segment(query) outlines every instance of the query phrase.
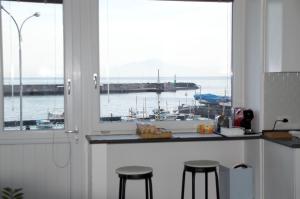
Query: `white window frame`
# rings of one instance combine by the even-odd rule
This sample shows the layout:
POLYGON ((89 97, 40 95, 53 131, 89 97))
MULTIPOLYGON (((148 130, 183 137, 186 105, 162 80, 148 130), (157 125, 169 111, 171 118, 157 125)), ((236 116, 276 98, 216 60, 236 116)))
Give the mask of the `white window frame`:
MULTIPOLYGON (((232 106, 243 106, 244 99, 243 98, 244 94, 243 92, 244 84, 243 79, 244 63, 243 56, 244 24, 244 1, 239 1, 237 0, 232 2, 232 29, 231 60, 232 76, 232 89, 232 106)), ((92 90, 93 96, 90 110, 93 110, 90 116, 93 122, 93 134, 126 134, 135 133, 136 126, 136 122, 100 122, 100 103, 99 88, 95 90, 92 90)), ((167 128, 175 132, 182 132, 195 131, 197 124, 199 124, 199 121, 157 121, 152 123, 157 126, 167 128)), ((98 65, 92 70, 99 76, 99 58, 97 59, 98 65)), ((99 27, 99 23, 97 24, 93 24, 98 33, 99 27)), ((100 55, 99 54, 99 45, 95 50, 96 54, 100 55)), ((99 9, 97 12, 97 16, 99 19, 99 9)), ((99 39, 99 33, 98 35, 98 41, 99 39)))
MULTIPOLYGON (((0 134, 3 130, 4 118, 4 106, 3 89, 3 66, 3 61, 2 54, 3 56, 2 39, 2 29, 0 32, 0 134)), ((2 9, 0 9, 0 27, 2 27, 2 9)), ((0 2, 1 4, 1 0, 0 2)))
MULTIPOLYGON (((73 91, 70 96, 65 94, 64 99, 64 108, 65 112, 64 125, 64 129, 35 130, 24 131, 16 130, 4 130, 4 103, 3 88, 4 82, 3 75, 3 56, 2 35, 2 31, 0 31, 0 78, 0 104, 1 108, 0 115, 0 133, 1 139, 14 140, 29 140, 36 139, 37 143, 39 143, 40 139, 47 140, 52 139, 52 134, 54 131, 56 139, 65 139, 65 132, 70 128, 71 124, 69 119, 72 115, 72 107, 73 91)), ((71 25, 74 20, 72 18, 72 0, 63 0, 63 24, 64 50, 63 48, 64 56, 64 84, 67 85, 67 79, 70 78, 72 79, 73 67, 73 42, 72 38, 73 34, 72 29, 72 25, 71 25)), ((0 8, 0 27, 2 27, 2 11, 0 8)), ((67 93, 67 86, 64 87, 64 93, 67 93)), ((72 82, 72 88, 74 92, 74 79, 72 82)))

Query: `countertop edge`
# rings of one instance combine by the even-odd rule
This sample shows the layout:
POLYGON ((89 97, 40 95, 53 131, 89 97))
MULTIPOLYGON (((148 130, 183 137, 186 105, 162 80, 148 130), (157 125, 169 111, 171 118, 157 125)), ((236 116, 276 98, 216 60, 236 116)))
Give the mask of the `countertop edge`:
POLYGON ((274 143, 284 146, 291 148, 300 148, 300 144, 298 143, 294 143, 291 141, 279 140, 273 139, 262 137, 263 139, 271 142, 274 143))
MULTIPOLYGON (((300 148, 300 143, 295 141, 276 140, 267 138, 260 135, 245 136, 227 137, 223 136, 215 137, 189 137, 191 136, 183 137, 163 138, 149 139, 145 139, 134 137, 136 135, 132 134, 133 138, 128 138, 128 135, 123 135, 127 138, 121 138, 123 137, 119 135, 115 135, 121 137, 118 139, 108 139, 104 137, 107 135, 86 135, 86 138, 89 144, 129 144, 150 143, 156 143, 177 142, 181 142, 212 141, 226 141, 243 140, 247 140, 262 139, 281 145, 291 148, 300 148), (103 136, 103 139, 100 139, 101 136, 103 136), (97 139, 94 138, 97 137, 97 139)), ((110 135, 108 136, 112 136, 114 135, 110 135)))
POLYGON ((230 137, 223 137, 225 136, 219 137, 180 137, 166 138, 146 139, 139 138, 125 139, 93 139, 90 137, 97 136, 102 136, 100 135, 87 135, 86 138, 90 145, 91 144, 125 144, 144 143, 152 143, 171 142, 184 142, 203 141, 224 141, 243 140, 248 140, 259 139, 262 137, 259 135, 246 136, 230 137))

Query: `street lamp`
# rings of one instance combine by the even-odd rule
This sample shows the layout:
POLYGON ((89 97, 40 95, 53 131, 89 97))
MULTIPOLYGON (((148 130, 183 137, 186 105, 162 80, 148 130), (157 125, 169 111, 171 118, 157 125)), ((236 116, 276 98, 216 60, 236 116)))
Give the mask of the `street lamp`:
POLYGON ((34 17, 40 17, 40 13, 36 12, 23 20, 23 21, 20 26, 13 16, 1 5, 1 9, 6 12, 13 21, 16 26, 18 32, 19 50, 19 79, 20 103, 20 130, 23 130, 23 92, 22 74, 22 29, 25 23, 25 22, 34 17))

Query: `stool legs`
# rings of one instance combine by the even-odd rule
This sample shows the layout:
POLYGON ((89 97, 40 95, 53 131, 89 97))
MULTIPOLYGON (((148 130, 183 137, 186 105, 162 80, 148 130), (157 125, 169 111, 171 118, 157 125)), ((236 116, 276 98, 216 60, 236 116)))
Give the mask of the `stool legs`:
POLYGON ((125 199, 125 195, 126 185, 126 178, 123 179, 122 192, 122 199, 125 199))
POLYGON ((182 181, 182 186, 181 195, 181 199, 184 199, 184 195, 185 185, 185 172, 186 172, 184 168, 183 172, 182 181))
POLYGON ((153 193, 152 186, 152 182, 151 178, 149 178, 149 182, 150 192, 150 199, 153 199, 153 193))
POLYGON ((219 183, 217 171, 215 169, 215 175, 216 189, 217 195, 217 199, 220 199, 219 192, 219 183))
POLYGON ((146 195, 146 199, 149 199, 149 195, 148 188, 149 184, 148 186, 148 179, 145 179, 145 185, 146 195))
MULTIPOLYGON (((150 199, 153 199, 153 195, 152 182, 151 178, 146 178, 145 181, 145 185, 146 199, 149 199, 149 191, 150 193, 150 199)), ((119 190, 119 199, 125 199, 126 182, 126 178, 124 178, 120 177, 119 190)))
POLYGON ((119 199, 125 199, 125 194, 126 182, 126 178, 120 178, 119 191, 119 199))
MULTIPOLYGON (((220 199, 219 190, 219 182, 218 178, 217 169, 214 170, 204 171, 199 172, 205 174, 205 199, 208 199, 208 173, 213 172, 215 173, 216 192, 217 198, 218 199, 220 199)), ((185 182, 186 168, 184 168, 182 178, 182 184, 181 195, 181 199, 184 199, 185 189, 185 182)), ((195 199, 195 174, 198 172, 196 171, 189 171, 192 172, 192 199, 195 199)))
POLYGON ((124 179, 120 178, 119 187, 119 199, 122 199, 122 190, 123 180, 124 179))
POLYGON ((195 172, 192 172, 192 199, 195 199, 195 172))
POLYGON ((205 199, 208 199, 208 174, 209 173, 205 172, 205 199))

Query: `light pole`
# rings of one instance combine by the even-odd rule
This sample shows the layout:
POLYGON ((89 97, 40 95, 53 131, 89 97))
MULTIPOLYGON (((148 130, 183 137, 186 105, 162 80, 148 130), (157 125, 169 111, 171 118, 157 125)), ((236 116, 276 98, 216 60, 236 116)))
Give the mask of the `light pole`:
POLYGON ((13 21, 16 26, 18 32, 19 56, 19 80, 20 104, 20 130, 23 130, 23 92, 22 74, 22 29, 26 21, 33 17, 39 17, 40 15, 40 13, 36 12, 28 17, 24 19, 20 26, 19 25, 13 16, 1 5, 1 9, 6 12, 13 21))

